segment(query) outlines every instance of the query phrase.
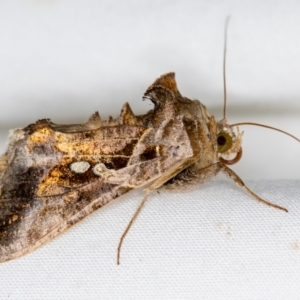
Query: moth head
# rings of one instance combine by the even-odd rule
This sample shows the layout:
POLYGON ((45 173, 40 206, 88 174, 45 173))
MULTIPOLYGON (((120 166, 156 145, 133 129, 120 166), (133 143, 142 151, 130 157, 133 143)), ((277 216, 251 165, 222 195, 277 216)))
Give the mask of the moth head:
POLYGON ((237 163, 241 159, 242 155, 242 149, 241 145, 243 132, 240 132, 238 127, 235 127, 236 131, 231 127, 227 123, 225 118, 218 123, 217 142, 217 150, 220 161, 225 164, 229 165, 237 163), (235 156, 232 158, 233 154, 235 156))
POLYGON ((243 132, 240 132, 238 126, 249 125, 254 126, 258 126, 274 130, 282 133, 289 136, 294 139, 300 142, 300 139, 293 135, 287 132, 277 128, 270 126, 262 124, 251 122, 241 122, 229 125, 226 119, 227 98, 226 77, 226 63, 227 41, 227 31, 229 20, 228 16, 225 23, 224 38, 223 61, 223 78, 224 98, 223 115, 223 119, 217 123, 217 135, 216 139, 217 149, 219 160, 221 162, 228 165, 233 164, 239 161, 242 155, 242 150, 241 143, 243 132), (235 154, 234 158, 230 157, 235 154), (236 128, 236 131, 232 130, 236 128))

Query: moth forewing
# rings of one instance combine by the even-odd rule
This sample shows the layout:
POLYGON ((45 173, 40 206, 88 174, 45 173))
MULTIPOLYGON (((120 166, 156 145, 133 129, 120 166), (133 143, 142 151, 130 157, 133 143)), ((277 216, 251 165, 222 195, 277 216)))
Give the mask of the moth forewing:
MULTIPOLYGON (((133 116, 130 107, 126 103, 119 118, 102 121, 96 112, 86 123, 75 125, 57 125, 47 120, 41 120, 24 128, 12 132, 7 150, 1 161, 0 236, 0 260, 5 261, 25 254, 51 239, 94 211, 132 189, 138 188, 154 182, 162 184, 191 163, 200 155, 202 150, 199 143, 195 142, 199 132, 197 123, 201 123, 196 116, 202 112, 202 105, 197 102, 182 98, 183 104, 179 101, 177 93, 162 86, 157 88, 166 95, 161 95, 155 109, 142 116, 133 116)), ((174 74, 171 73, 163 77, 170 83, 175 85, 174 74)))

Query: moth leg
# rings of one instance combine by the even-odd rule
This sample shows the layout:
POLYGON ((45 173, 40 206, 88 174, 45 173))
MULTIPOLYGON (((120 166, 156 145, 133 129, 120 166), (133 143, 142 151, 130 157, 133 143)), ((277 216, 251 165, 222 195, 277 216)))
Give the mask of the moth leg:
POLYGON ((190 165, 193 164, 197 157, 192 157, 194 158, 190 158, 183 160, 182 160, 176 164, 173 168, 169 170, 163 175, 156 180, 146 189, 146 193, 143 199, 134 214, 127 226, 120 239, 117 250, 117 263, 119 266, 120 262, 120 255, 121 249, 123 242, 133 223, 137 217, 144 205, 149 195, 153 190, 157 190, 160 187, 167 181, 174 176, 190 165))
POLYGON ((150 191, 147 191, 141 202, 135 212, 127 226, 120 239, 117 250, 117 263, 119 266, 120 262, 120 254, 122 245, 124 240, 132 225, 135 220, 140 212, 146 201, 150 193, 150 191))
POLYGON ((232 170, 225 165, 221 163, 219 163, 220 169, 223 173, 232 179, 237 185, 241 187, 256 200, 261 202, 269 206, 288 212, 288 210, 287 209, 283 207, 267 201, 263 199, 256 194, 247 187, 239 176, 232 170))

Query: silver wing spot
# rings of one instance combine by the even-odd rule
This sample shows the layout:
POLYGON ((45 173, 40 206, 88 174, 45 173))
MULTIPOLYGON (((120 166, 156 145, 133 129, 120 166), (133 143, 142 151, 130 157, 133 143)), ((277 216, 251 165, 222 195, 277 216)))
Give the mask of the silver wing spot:
POLYGON ((74 162, 70 164, 70 170, 76 173, 83 173, 87 171, 90 167, 90 164, 88 162, 84 161, 79 161, 81 162, 74 162))

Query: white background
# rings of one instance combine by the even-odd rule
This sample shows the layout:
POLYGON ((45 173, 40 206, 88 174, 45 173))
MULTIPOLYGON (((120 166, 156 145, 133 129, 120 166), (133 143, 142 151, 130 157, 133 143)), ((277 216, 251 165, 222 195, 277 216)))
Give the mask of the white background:
MULTIPOLYGON (((152 108, 150 103, 141 99, 144 91, 160 74, 175 70, 179 89, 184 96, 201 100, 217 118, 221 119, 223 99, 222 71, 223 34, 226 15, 231 15, 228 37, 227 78, 229 122, 248 121, 260 122, 278 127, 300 137, 300 1, 199 1, 193 0, 177 1, 47 0, 27 0, 21 1, 1 0, 0 5, 0 123, 1 151, 5 151, 5 142, 8 129, 25 126, 42 118, 49 118, 58 123, 76 123, 84 121, 97 109, 103 119, 110 115, 117 116, 124 102, 128 101, 136 114, 141 114, 152 108)), ((244 126, 244 159, 233 169, 260 195, 290 209, 288 214, 257 203, 229 182, 222 178, 192 192, 181 194, 153 194, 125 240, 120 267, 115 262, 118 240, 143 195, 141 191, 135 192, 99 211, 54 241, 25 257, 0 265, 0 299, 264 299, 300 299, 300 211, 299 160, 300 144, 284 135, 264 129, 244 126)))

